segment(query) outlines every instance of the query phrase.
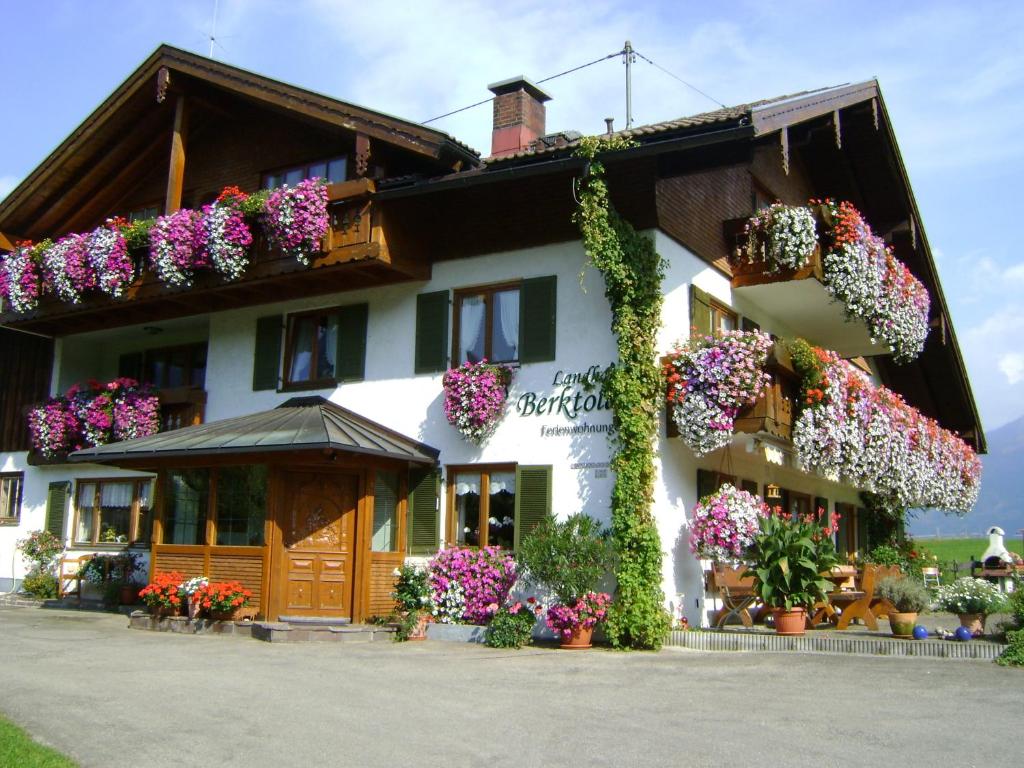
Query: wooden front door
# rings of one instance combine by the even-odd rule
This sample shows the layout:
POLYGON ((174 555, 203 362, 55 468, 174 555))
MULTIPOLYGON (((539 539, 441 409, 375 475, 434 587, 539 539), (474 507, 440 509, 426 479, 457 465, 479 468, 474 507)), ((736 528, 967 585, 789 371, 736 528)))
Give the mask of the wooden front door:
POLYGON ((286 477, 280 524, 281 536, 280 566, 277 570, 279 615, 351 618, 354 593, 353 583, 355 548, 355 523, 359 478, 354 474, 288 472, 286 477))

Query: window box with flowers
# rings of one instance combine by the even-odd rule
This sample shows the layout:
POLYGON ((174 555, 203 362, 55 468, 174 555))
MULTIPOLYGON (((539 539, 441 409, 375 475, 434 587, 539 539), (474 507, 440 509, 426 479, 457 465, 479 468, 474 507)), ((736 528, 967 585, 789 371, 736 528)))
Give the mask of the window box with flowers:
POLYGON ((470 442, 481 445, 494 433, 504 414, 508 391, 512 378, 512 369, 506 366, 488 363, 485 359, 477 363, 468 362, 445 373, 442 382, 444 393, 444 409, 447 420, 470 442))

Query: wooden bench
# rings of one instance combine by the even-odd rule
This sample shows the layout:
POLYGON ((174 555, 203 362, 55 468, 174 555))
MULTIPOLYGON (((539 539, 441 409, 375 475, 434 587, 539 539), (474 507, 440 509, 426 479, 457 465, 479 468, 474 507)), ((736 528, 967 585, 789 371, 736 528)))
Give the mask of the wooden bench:
POLYGON ((734 567, 715 563, 711 573, 711 586, 717 593, 722 605, 712 620, 712 625, 717 628, 723 627, 732 616, 737 617, 745 628, 752 628, 753 622, 749 609, 758 599, 754 591, 754 576, 746 575, 746 566, 734 567))

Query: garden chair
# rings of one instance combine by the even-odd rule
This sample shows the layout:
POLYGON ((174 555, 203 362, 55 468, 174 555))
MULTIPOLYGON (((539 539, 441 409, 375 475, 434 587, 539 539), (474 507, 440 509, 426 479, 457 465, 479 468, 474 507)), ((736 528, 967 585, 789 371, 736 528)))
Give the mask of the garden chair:
MULTIPOLYGON (((895 608, 890 601, 876 596, 872 601, 870 608, 872 613, 876 619, 887 617, 891 612, 895 612, 895 608)), ((905 577, 898 565, 891 566, 878 566, 875 581, 876 584, 883 579, 888 578, 899 579, 905 577)))
POLYGON ((712 581, 722 603, 712 622, 713 627, 722 628, 731 616, 736 616, 745 628, 752 628, 753 622, 749 609, 758 599, 754 591, 754 581, 752 576, 747 575, 745 566, 735 567, 714 563, 712 574, 712 581))
POLYGON ((925 587, 936 588, 940 586, 941 582, 940 578, 941 574, 940 570, 938 566, 922 567, 922 578, 925 587))
POLYGON ((865 565, 856 590, 834 593, 830 597, 833 607, 841 611, 837 624, 837 629, 846 630, 854 619, 862 619, 866 626, 873 631, 878 631, 877 619, 871 609, 872 604, 875 599, 874 592, 875 586, 878 576, 879 566, 865 565))
POLYGON ((82 566, 95 555, 90 554, 77 557, 73 557, 66 555, 62 556, 59 563, 58 572, 57 597, 61 599, 75 595, 81 605, 81 579, 79 575, 82 566))

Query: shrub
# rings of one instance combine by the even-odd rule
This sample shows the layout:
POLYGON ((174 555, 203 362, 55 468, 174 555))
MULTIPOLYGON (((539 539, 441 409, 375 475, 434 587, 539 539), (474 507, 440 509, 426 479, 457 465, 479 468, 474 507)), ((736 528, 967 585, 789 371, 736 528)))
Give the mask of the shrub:
POLYGON ((411 565, 406 564, 395 571, 396 580, 395 589, 392 594, 399 611, 411 614, 430 609, 431 605, 430 591, 428 583, 428 572, 411 565))
POLYGON ((531 642, 537 615, 543 611, 534 598, 529 598, 525 604, 518 601, 509 606, 502 607, 493 617, 488 627, 486 635, 486 643, 489 647, 518 649, 531 642))
POLYGON ((43 573, 52 573, 52 572, 63 549, 62 541, 47 530, 32 531, 26 538, 19 541, 17 547, 24 557, 33 563, 33 570, 43 573))
POLYGON ((36 570, 32 570, 24 577, 22 585, 22 590, 36 598, 43 599, 52 599, 57 597, 58 593, 58 585, 57 578, 52 574, 36 570))
POLYGON ((560 603, 573 603, 580 597, 595 590, 598 584, 612 565, 612 553, 607 535, 596 520, 578 513, 559 523, 550 517, 545 519, 523 540, 517 553, 519 562, 524 566, 530 579, 550 590, 560 603))
POLYGON ((996 663, 1003 666, 1024 666, 1024 630, 1007 632, 1008 645, 996 660, 996 663))
POLYGON ((964 577, 957 580, 951 585, 940 587, 937 594, 937 605, 943 610, 958 614, 988 614, 997 612, 1006 605, 1006 600, 996 585, 982 579, 968 577, 964 577))
POLYGON ((881 598, 889 601, 900 613, 918 613, 924 610, 930 604, 930 594, 926 587, 919 580, 912 578, 889 578, 881 579, 876 587, 876 594, 881 598))

